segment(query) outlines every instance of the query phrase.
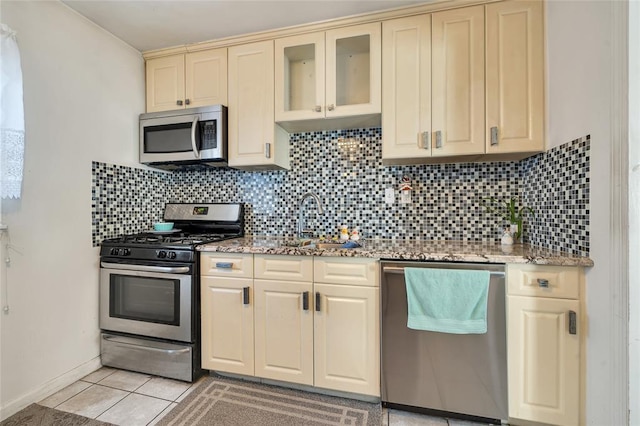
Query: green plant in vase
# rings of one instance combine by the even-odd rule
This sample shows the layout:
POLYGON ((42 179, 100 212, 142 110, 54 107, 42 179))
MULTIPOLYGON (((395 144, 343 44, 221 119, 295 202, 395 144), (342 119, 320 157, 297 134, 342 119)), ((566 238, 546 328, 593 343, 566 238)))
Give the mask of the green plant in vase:
POLYGON ((500 200, 493 197, 484 198, 482 199, 484 210, 496 215, 504 221, 508 221, 511 225, 515 225, 516 230, 513 236, 514 241, 520 241, 523 231, 523 222, 524 216, 528 213, 533 217, 535 217, 535 212, 531 207, 525 206, 519 206, 519 199, 516 195, 507 200, 500 200))

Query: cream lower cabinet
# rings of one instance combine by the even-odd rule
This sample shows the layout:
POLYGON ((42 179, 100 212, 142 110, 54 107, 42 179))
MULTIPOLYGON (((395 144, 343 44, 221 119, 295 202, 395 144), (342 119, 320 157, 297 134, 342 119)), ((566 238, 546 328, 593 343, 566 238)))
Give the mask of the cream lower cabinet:
POLYGON ((202 368, 242 374, 341 391, 376 396, 380 395, 380 349, 378 264, 376 260, 364 259, 277 255, 255 255, 216 253, 203 253, 201 257, 202 281, 202 368))
POLYGON ((201 254, 201 359, 202 369, 217 370, 240 374, 254 375, 254 333, 253 288, 253 272, 252 255, 218 254, 201 254))
POLYGON ((315 301, 314 338, 315 343, 314 358, 315 365, 314 384, 319 387, 376 396, 380 396, 380 349, 378 265, 377 261, 369 259, 315 257, 314 262, 314 283, 315 301))
POLYGON ((508 337, 509 416, 511 424, 517 424, 521 420, 567 426, 580 424, 581 412, 581 340, 584 333, 580 295, 583 280, 581 268, 529 265, 508 265, 508 337))
POLYGON ((313 331, 312 276, 312 257, 278 256, 268 256, 256 255, 254 259, 255 265, 255 376, 309 385, 313 385, 313 331))

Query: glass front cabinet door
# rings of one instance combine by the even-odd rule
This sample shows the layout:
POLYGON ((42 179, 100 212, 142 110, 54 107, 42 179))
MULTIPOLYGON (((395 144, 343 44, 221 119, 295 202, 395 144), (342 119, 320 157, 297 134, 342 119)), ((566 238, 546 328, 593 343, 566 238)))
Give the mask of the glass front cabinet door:
POLYGON ((275 43, 275 58, 276 122, 282 122, 375 114, 381 113, 381 23, 373 23, 348 27, 327 31, 277 39, 275 43))

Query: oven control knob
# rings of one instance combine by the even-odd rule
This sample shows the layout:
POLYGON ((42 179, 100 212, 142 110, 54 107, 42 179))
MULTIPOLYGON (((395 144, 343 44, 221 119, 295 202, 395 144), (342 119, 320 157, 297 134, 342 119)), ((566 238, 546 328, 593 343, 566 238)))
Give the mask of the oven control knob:
POLYGON ((167 256, 167 252, 165 251, 158 251, 157 256, 159 258, 166 258, 167 256))
POLYGON ((123 254, 124 256, 128 256, 132 253, 131 252, 129 248, 125 248, 124 247, 122 255, 123 254))
POLYGON ((176 259, 177 255, 175 252, 169 252, 167 255, 168 258, 171 259, 176 259))
POLYGON ((119 248, 111 248, 110 253, 112 255, 118 255, 119 250, 117 249, 119 248))

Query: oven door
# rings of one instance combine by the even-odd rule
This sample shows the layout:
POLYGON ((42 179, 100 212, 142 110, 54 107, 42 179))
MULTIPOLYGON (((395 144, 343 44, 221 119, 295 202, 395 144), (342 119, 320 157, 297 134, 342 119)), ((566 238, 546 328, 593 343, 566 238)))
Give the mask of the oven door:
POLYGON ((193 342, 195 338, 193 331, 193 317, 192 313, 193 297, 192 290, 194 279, 191 265, 174 265, 166 266, 111 263, 102 261, 100 276, 100 329, 105 330, 184 342, 193 342))

